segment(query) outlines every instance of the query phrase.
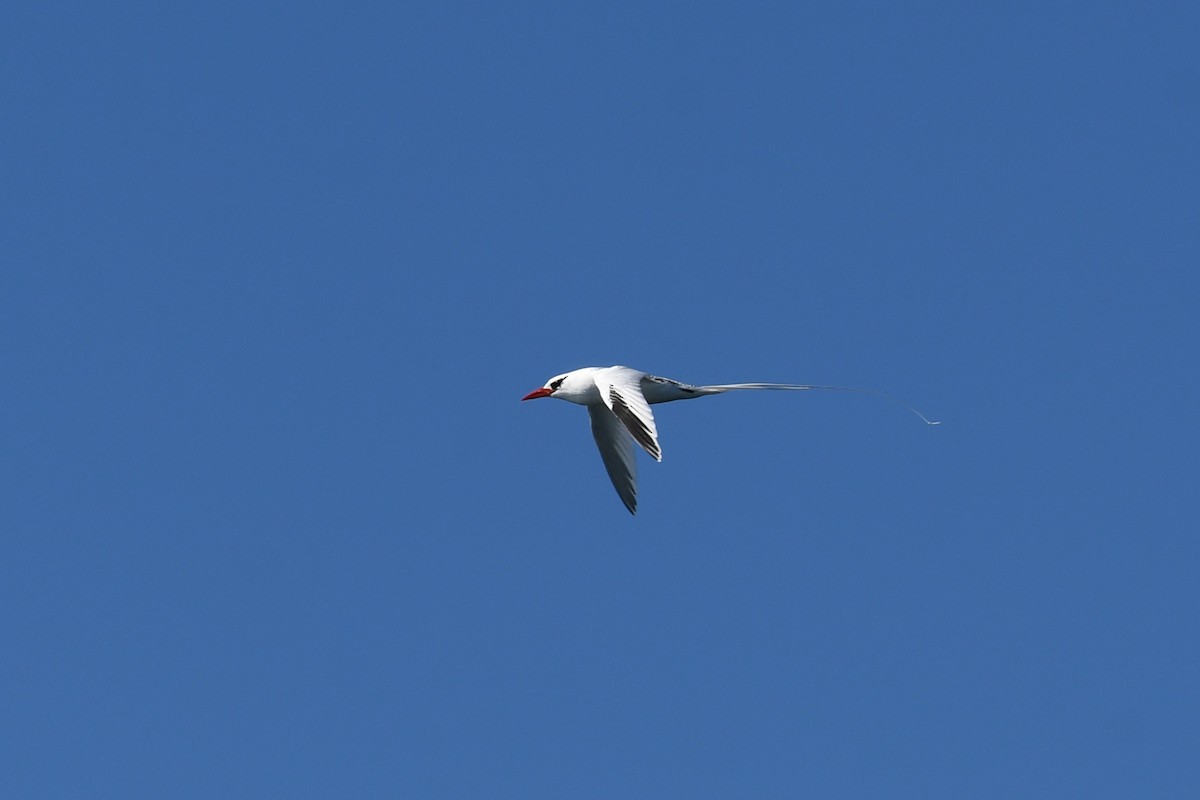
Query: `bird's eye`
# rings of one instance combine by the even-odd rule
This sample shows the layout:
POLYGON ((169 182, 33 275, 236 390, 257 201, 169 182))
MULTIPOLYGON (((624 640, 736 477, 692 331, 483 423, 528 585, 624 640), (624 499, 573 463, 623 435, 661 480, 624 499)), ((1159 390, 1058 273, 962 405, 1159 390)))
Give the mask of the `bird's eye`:
POLYGON ((550 381, 549 387, 551 391, 556 391, 560 386, 563 382, 564 378, 558 378, 550 381))

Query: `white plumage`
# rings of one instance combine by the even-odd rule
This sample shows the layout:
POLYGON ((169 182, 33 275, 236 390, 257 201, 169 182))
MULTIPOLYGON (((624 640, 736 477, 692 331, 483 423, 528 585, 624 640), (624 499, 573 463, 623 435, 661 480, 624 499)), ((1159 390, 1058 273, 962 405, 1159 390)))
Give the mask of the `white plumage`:
POLYGON ((863 392, 884 397, 905 406, 928 424, 937 425, 912 407, 879 392, 848 387, 767 383, 726 384, 698 386, 656 376, 625 366, 587 367, 553 377, 542 387, 528 394, 523 400, 551 397, 586 406, 590 417, 592 432, 610 479, 623 503, 631 513, 636 513, 637 497, 634 441, 658 462, 663 458, 651 405, 738 390, 805 390, 820 389, 863 392))

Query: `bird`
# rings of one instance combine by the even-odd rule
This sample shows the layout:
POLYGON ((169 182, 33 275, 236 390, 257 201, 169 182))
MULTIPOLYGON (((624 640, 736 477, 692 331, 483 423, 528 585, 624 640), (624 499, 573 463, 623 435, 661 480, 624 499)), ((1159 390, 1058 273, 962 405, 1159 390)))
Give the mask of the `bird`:
POLYGON ((853 387, 772 383, 750 383, 695 385, 650 374, 627 366, 617 365, 606 367, 585 367, 554 376, 541 387, 523 396, 522 401, 550 397, 585 406, 589 414, 591 430, 610 480, 625 507, 633 515, 637 509, 637 475, 634 443, 638 445, 656 461, 662 462, 662 453, 651 405, 742 390, 783 390, 787 391, 828 390, 859 392, 879 396, 902 405, 929 425, 939 425, 908 404, 881 392, 853 387))

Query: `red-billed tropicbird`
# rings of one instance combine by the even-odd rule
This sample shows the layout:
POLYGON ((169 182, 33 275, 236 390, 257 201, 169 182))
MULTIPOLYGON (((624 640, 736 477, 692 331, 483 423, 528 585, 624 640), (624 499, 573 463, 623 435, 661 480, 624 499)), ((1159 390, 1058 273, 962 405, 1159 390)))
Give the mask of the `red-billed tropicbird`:
POLYGON ((930 425, 940 424, 930 420, 914 408, 891 397, 871 390, 848 387, 768 383, 746 383, 696 386, 653 375, 626 366, 586 367, 553 377, 544 386, 529 393, 522 400, 551 397, 586 406, 590 416, 592 432, 612 484, 630 513, 636 513, 636 463, 633 445, 634 441, 657 461, 661 461, 662 454, 650 405, 737 390, 830 390, 862 392, 881 396, 901 404, 930 425))

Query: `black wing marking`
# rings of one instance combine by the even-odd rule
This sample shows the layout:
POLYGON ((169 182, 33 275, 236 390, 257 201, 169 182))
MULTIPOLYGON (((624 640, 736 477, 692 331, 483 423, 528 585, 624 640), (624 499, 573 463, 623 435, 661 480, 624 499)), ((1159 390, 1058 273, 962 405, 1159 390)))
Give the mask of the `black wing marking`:
POLYGON ((654 435, 643 420, 635 414, 616 386, 610 385, 609 390, 609 395, 612 411, 642 448, 656 460, 661 461, 661 449, 654 435))

